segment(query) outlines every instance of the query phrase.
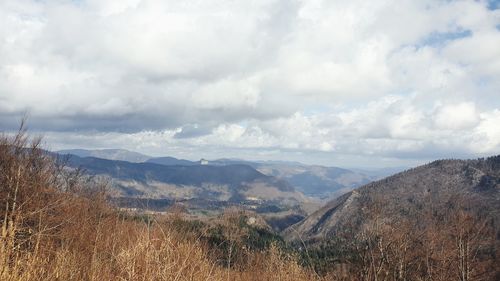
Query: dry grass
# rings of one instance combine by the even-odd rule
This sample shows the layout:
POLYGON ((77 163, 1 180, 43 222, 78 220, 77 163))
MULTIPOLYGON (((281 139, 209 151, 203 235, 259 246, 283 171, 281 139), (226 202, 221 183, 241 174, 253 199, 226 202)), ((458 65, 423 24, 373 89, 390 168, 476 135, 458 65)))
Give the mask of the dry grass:
MULTIPOLYGON (((68 241, 61 241, 57 247, 47 248, 39 248, 33 251, 25 251, 16 248, 14 239, 15 233, 21 231, 12 224, 3 224, 2 241, 0 251, 0 280, 313 280, 314 276, 308 273, 291 258, 283 255, 276 247, 271 247, 267 252, 256 253, 243 270, 228 269, 221 267, 207 255, 204 245, 197 241, 184 240, 175 233, 158 226, 149 226, 141 223, 122 220, 116 217, 103 219, 93 229, 93 234, 82 226, 80 235, 74 230, 73 237, 67 237, 68 241)), ((56 238, 47 236, 46 240, 56 238)))
POLYGON ((210 252, 200 240, 187 237, 171 229, 167 223, 138 221, 122 215, 107 205, 101 187, 82 180, 78 173, 68 172, 56 164, 52 157, 39 148, 40 140, 30 141, 22 128, 16 136, 0 136, 0 280, 207 280, 314 280, 320 278, 298 264, 295 257, 286 255, 273 245, 266 251, 252 253, 240 267, 224 267, 210 256, 210 252))

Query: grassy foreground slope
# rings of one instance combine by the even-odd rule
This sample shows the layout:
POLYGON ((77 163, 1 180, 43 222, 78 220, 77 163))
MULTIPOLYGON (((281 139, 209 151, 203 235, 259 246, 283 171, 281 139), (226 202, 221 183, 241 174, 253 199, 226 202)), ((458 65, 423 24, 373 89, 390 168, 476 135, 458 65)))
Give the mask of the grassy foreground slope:
POLYGON ((208 228, 176 218, 159 217, 153 218, 142 218, 120 213, 107 204, 103 187, 87 182, 78 175, 56 164, 52 158, 39 148, 40 140, 30 141, 22 130, 15 136, 0 136, 0 280, 298 280, 309 280, 320 279, 314 273, 300 266, 294 256, 284 254, 274 242, 266 238, 265 231, 254 227, 237 227, 241 221, 239 216, 226 216, 214 227, 208 228), (261 237, 255 241, 265 241, 250 247, 241 243, 243 237, 254 237, 261 237))

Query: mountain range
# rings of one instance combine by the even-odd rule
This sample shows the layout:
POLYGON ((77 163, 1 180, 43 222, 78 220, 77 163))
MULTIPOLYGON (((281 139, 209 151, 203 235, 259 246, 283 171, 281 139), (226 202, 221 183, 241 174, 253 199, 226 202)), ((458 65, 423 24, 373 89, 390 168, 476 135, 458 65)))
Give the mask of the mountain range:
MULTIPOLYGON (((298 162, 278 161, 250 161, 238 159, 218 159, 205 162, 210 166, 221 166, 244 165, 251 167, 265 175, 274 177, 287 182, 298 191, 309 197, 320 199, 329 199, 340 195, 362 185, 385 176, 394 172, 394 170, 390 170, 378 169, 370 171, 352 170, 335 167, 328 167, 316 165, 306 165, 298 162)), ((92 157, 110 160, 117 160, 135 163, 149 163, 170 166, 197 166, 202 163, 199 161, 193 161, 166 156, 167 157, 153 157, 138 153, 121 149, 87 150, 83 149, 60 150, 58 153, 78 156, 83 158, 88 157, 92 157)), ((404 168, 396 168, 396 172, 404 168)))
POLYGON ((101 149, 97 150, 79 149, 69 149, 57 151, 57 153, 62 154, 66 154, 75 155, 81 157, 93 157, 111 160, 118 160, 131 162, 135 163, 139 163, 144 162, 153 157, 136 152, 126 150, 122 149, 101 149))
POLYGON ((321 206, 325 199, 334 197, 377 178, 343 168, 306 165, 301 163, 280 161, 249 161, 237 159, 225 159, 192 161, 170 157, 155 157, 120 149, 86 150, 80 149, 58 151, 58 155, 65 155, 66 164, 70 167, 83 170, 87 174, 109 180, 111 198, 119 207, 128 208, 150 209, 156 211, 163 211, 175 205, 180 205, 189 213, 198 217, 220 213, 225 208, 233 206, 255 211, 264 217, 271 227, 279 231, 300 220, 321 206))
POLYGON ((199 165, 182 166, 178 165, 165 165, 147 162, 143 163, 135 163, 124 161, 103 159, 94 157, 82 157, 71 155, 68 159, 68 166, 82 169, 92 175, 106 176, 112 179, 115 189, 115 193, 119 196, 134 196, 138 197, 182 199, 197 198, 232 201, 254 197, 261 200, 275 198, 269 194, 264 195, 258 194, 261 189, 272 190, 276 196, 282 195, 281 200, 302 200, 302 195, 295 192, 293 186, 284 181, 271 176, 267 176, 247 165, 233 165, 221 166, 199 165))

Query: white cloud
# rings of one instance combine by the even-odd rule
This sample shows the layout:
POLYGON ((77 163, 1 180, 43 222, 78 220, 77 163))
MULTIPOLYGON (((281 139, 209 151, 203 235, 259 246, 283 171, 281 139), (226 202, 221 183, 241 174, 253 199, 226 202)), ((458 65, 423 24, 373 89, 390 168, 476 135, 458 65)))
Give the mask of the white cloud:
POLYGON ((200 109, 223 110, 242 110, 255 108, 259 104, 260 96, 259 89, 250 81, 219 80, 219 81, 200 87, 192 96, 192 102, 195 107, 200 109))
POLYGON ((475 128, 474 133, 474 140, 471 144, 472 151, 477 151, 485 153, 498 153, 500 146, 500 110, 496 109, 495 110, 481 114, 481 123, 475 128))
POLYGON ((223 153, 238 153, 250 149, 271 157, 282 151, 284 157, 295 151, 305 157, 317 157, 316 151, 337 155, 371 155, 375 157, 434 157, 499 153, 498 114, 500 107, 500 30, 500 10, 489 10, 486 1, 328 1, 324 0, 292 1, 215 1, 109 0, 55 1, 5 0, 0 3, 0 126, 6 130, 13 129, 24 112, 30 112, 32 128, 46 132, 58 146, 83 146, 85 142, 97 147, 113 146, 142 149, 160 154, 219 147, 223 153), (82 135, 82 141, 68 136, 82 135), (59 142, 54 136, 63 136, 59 142))
POLYGON ((440 129, 448 129, 455 130, 468 129, 472 128, 478 124, 479 120, 479 115, 476 111, 475 105, 469 102, 467 103, 453 104, 449 104, 445 105, 438 109, 438 111, 434 119, 436 126, 440 129))

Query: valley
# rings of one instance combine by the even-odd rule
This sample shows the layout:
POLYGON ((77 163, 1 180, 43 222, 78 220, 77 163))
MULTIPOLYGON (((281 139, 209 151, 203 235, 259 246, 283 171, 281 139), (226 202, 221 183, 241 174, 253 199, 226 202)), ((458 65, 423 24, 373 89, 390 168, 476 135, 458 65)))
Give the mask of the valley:
POLYGON ((109 192, 111 199, 118 207, 139 212, 165 212, 174 206, 196 219, 205 219, 219 215, 226 208, 235 207, 254 212, 265 219, 274 230, 280 231, 297 222, 320 207, 328 198, 332 198, 368 182, 376 177, 370 177, 361 173, 334 167, 310 166, 299 163, 263 161, 258 162, 224 159, 209 161, 203 165, 199 162, 166 157, 151 157, 134 152, 119 149, 97 150, 93 151, 76 149, 72 150, 59 151, 60 160, 74 169, 78 169, 97 180, 109 182, 109 192))

